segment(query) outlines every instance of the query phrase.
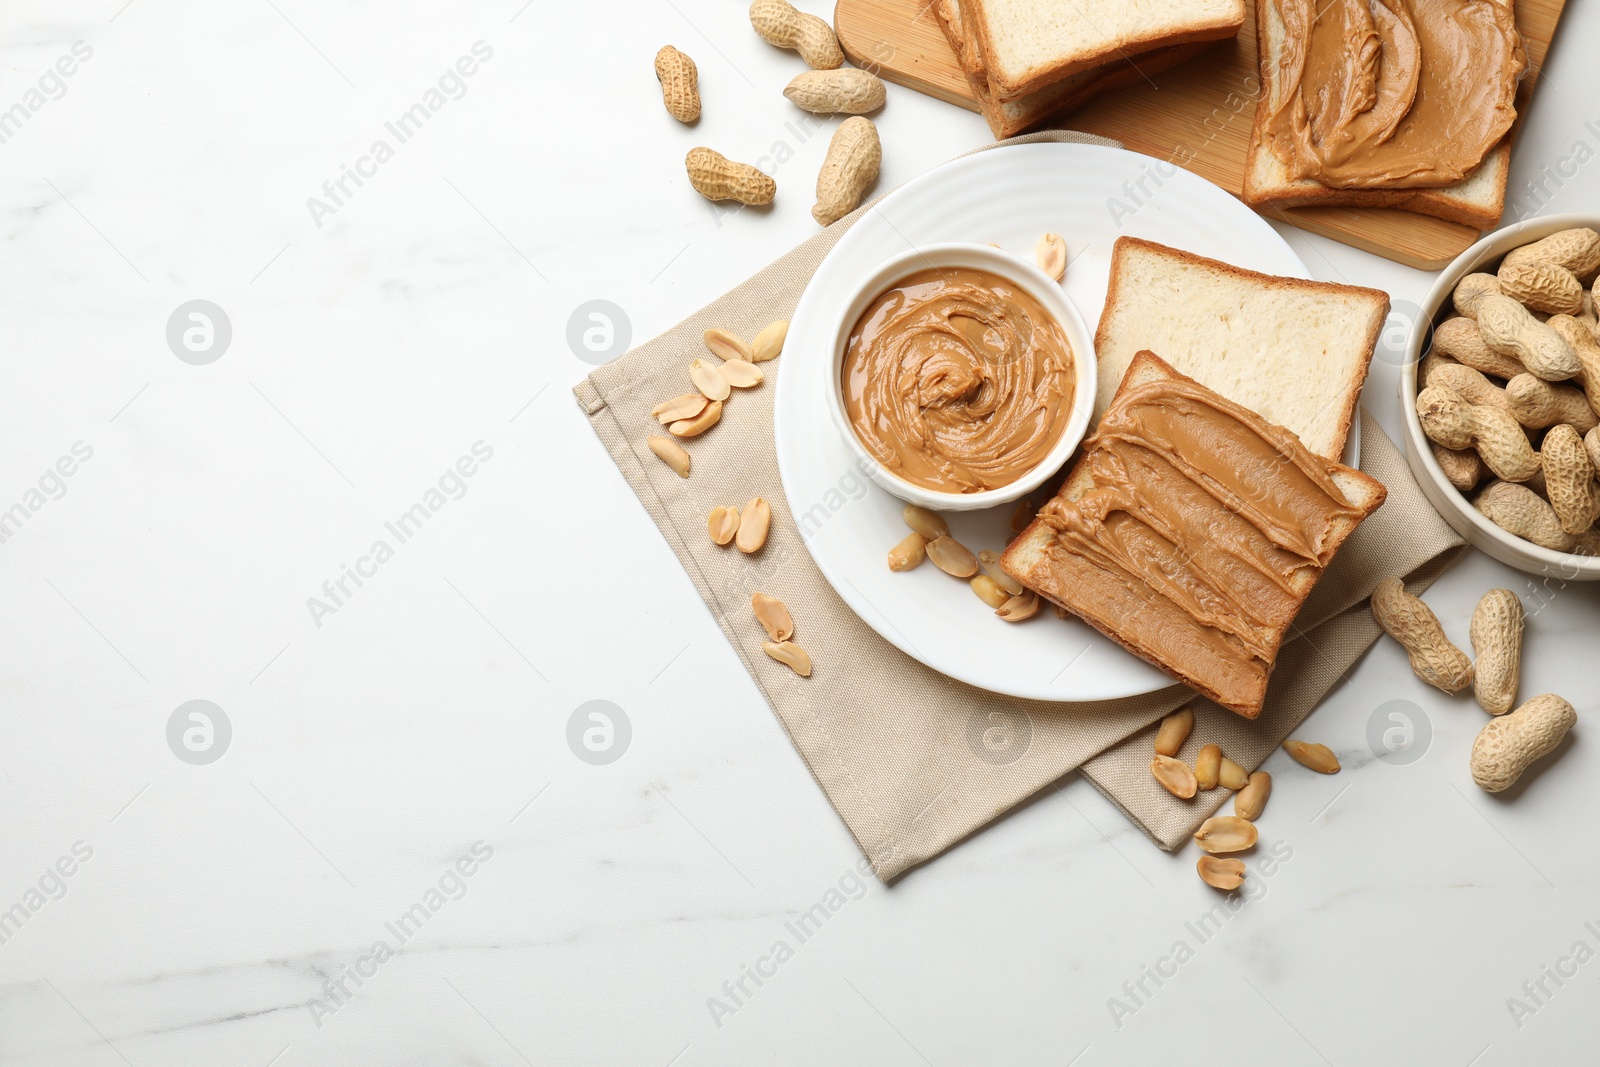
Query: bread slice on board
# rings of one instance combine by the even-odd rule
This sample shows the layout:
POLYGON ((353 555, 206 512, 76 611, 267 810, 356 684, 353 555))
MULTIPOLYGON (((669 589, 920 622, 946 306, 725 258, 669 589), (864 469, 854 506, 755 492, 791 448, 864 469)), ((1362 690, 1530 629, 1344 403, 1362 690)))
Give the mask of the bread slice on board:
POLYGON ((1219 40, 1234 37, 1244 23, 1245 0, 1117 0, 1105 4, 1087 0, 960 0, 963 29, 983 56, 989 83, 998 102, 1016 100, 1068 76, 1161 47, 1219 40))
POLYGON ((1311 451, 1330 460, 1341 457, 1359 395, 1390 305, 1387 293, 1380 290, 1262 274, 1134 237, 1121 237, 1114 245, 1108 292, 1095 337, 1099 384, 1092 426, 1105 411, 1137 351, 1153 350, 1180 372, 1296 434, 1311 451))
POLYGON ((1364 207, 1399 208, 1484 230, 1494 228, 1502 215, 1510 166, 1511 133, 1486 155, 1480 166, 1458 183, 1429 189, 1333 189, 1310 179, 1292 177, 1288 167, 1266 143, 1262 131, 1291 88, 1279 77, 1286 31, 1276 0, 1258 0, 1256 13, 1261 91, 1247 157, 1242 200, 1258 209, 1311 206, 1359 208, 1364 207))
MULTIPOLYGON (((1123 647, 1226 708, 1252 720, 1260 714, 1277 652, 1295 617, 1331 558, 1360 521, 1381 505, 1387 493, 1382 483, 1362 472, 1316 456, 1251 412, 1238 406, 1237 418, 1264 438, 1285 443, 1296 453, 1293 460, 1324 471, 1354 514, 1335 513, 1324 529, 1302 531, 1309 543, 1320 546, 1315 561, 1285 552, 1275 562, 1289 569, 1282 587, 1261 581, 1267 593, 1254 603, 1252 618, 1229 612, 1230 601, 1218 593, 1218 571, 1208 576, 1191 561, 1211 556, 1207 549, 1231 523, 1254 532, 1239 506, 1229 502, 1227 488, 1184 482, 1190 494, 1210 503, 1205 524, 1172 530, 1147 527, 1115 506, 1116 490, 1096 486, 1092 472, 1098 440, 1091 436, 1057 496, 1002 555, 1002 568, 1020 582, 1079 617, 1123 647), (1116 553, 1081 552, 1059 538, 1047 517, 1062 502, 1087 517, 1097 545, 1130 544, 1155 561, 1156 571, 1168 580, 1163 585, 1115 565, 1116 553), (1195 597, 1213 617, 1202 623, 1181 599, 1195 597), (1238 639, 1237 632, 1255 633, 1265 649, 1264 656, 1238 639), (1100 488, 1100 499, 1084 500, 1100 488)), ((1151 352, 1138 353, 1116 393, 1119 401, 1129 399, 1141 386, 1164 379, 1192 383, 1151 352)), ((1270 492, 1277 467, 1273 465, 1252 484, 1270 492)), ((1184 454, 1184 461, 1203 465, 1207 457, 1184 454)), ((1137 467, 1128 467, 1129 479, 1142 478, 1137 467)))
POLYGON ((1009 138, 1076 109, 1100 94, 1155 76, 1209 49, 1214 41, 1158 48, 1131 59, 1118 58, 1100 67, 1069 76, 1016 100, 999 101, 992 92, 981 54, 963 28, 958 0, 936 0, 934 11, 979 104, 979 109, 997 139, 1009 138))

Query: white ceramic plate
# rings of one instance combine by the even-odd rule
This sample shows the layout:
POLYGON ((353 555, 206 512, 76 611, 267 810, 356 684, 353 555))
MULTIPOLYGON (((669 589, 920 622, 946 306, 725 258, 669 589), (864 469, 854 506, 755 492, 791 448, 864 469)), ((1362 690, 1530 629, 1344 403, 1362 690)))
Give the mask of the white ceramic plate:
MULTIPOLYGON (((1049 609, 1022 625, 1002 622, 961 582, 926 564, 906 574, 888 571, 885 554, 908 533, 900 517, 902 503, 865 477, 828 415, 826 398, 832 341, 829 310, 850 299, 854 283, 885 260, 920 244, 956 241, 994 243, 1029 260, 1043 231, 1061 233, 1068 246, 1067 293, 1093 331, 1103 305, 1113 241, 1121 235, 1138 236, 1259 271, 1308 279, 1304 264, 1264 220, 1224 191, 1190 172, 1142 154, 1088 145, 1044 143, 990 150, 943 165, 895 191, 857 222, 823 261, 793 315, 777 377, 775 424, 778 463, 789 505, 812 557, 841 597, 883 637, 926 665, 968 684, 1011 696, 1058 701, 1098 700, 1150 693, 1174 682, 1077 619, 1058 620, 1049 609)), ((1012 504, 989 510, 946 514, 953 534, 974 551, 1005 547, 1012 504)))

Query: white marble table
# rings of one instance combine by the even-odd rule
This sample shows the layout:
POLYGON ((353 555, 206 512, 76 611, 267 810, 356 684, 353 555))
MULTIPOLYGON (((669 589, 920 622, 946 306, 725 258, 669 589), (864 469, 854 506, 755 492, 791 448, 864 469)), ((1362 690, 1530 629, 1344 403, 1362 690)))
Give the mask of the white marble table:
MULTIPOLYGON (((1236 913, 1193 876, 1194 853, 1161 854, 1079 779, 1036 801, 890 890, 859 875, 859 854, 567 393, 590 368, 567 345, 567 320, 586 301, 611 300, 646 339, 814 232, 808 193, 826 145, 778 95, 799 62, 755 39, 736 0, 615 4, 22 1, 0 13, 0 202, 3 206, 0 542, 0 827, 0 1063, 21 1065, 354 1064, 1135 1063, 1195 1051, 1285 1065, 1593 1063, 1600 1004, 1600 899, 1594 839, 1599 588, 1543 588, 1477 554, 1455 567, 1429 597, 1458 640, 1478 594, 1499 583, 1521 592, 1532 613, 1524 690, 1566 693, 1585 717, 1568 752, 1518 797, 1494 800, 1470 785, 1464 756, 1482 713, 1422 687, 1391 643, 1376 646, 1307 727, 1346 758, 1340 777, 1299 775, 1286 759, 1263 829, 1283 858, 1236 913), (698 141, 750 159, 773 154, 784 196, 771 214, 714 211, 687 189, 679 160, 698 141), (707 115, 691 133, 662 114, 650 57, 667 41, 698 59, 707 115), (595 766, 568 748, 568 719, 588 700, 612 701, 632 726, 623 758, 595 766), (1372 760, 1366 726, 1388 701, 1404 701, 1432 739, 1410 766, 1372 760), (222 309, 231 338, 193 336, 189 363, 168 347, 168 319, 193 299, 222 309), (820 901, 838 905, 803 941, 786 925, 820 901), (210 701, 211 737, 179 708, 210 701)), ((1600 69, 1582 48, 1600 34, 1600 9, 1573 3, 1518 150, 1512 204, 1538 209, 1522 183, 1545 175, 1544 208, 1584 210, 1600 195, 1600 69)), ((893 87, 881 126, 887 188, 989 138, 978 118, 893 87)), ((1401 307, 1421 299, 1430 278, 1325 240, 1285 231, 1316 276, 1387 287, 1401 307)), ((1366 403, 1396 432, 1395 366, 1379 362, 1366 403)))

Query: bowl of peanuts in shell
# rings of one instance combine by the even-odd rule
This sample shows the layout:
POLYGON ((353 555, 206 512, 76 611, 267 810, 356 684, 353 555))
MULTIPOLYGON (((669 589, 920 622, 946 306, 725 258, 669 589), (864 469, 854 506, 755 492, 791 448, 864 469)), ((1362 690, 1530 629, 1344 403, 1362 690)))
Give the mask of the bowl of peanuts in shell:
POLYGON ((1600 216, 1574 215, 1536 217, 1493 232, 1465 251, 1439 275, 1410 331, 1399 384, 1408 462, 1426 497, 1451 527, 1489 556, 1525 572, 1567 580, 1600 580, 1600 338, 1593 285, 1600 270, 1600 216))

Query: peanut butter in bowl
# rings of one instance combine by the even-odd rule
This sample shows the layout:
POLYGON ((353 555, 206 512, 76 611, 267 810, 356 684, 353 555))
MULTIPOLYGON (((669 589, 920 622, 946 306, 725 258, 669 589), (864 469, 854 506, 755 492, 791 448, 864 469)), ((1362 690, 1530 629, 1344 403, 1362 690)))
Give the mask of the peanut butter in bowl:
POLYGON ((926 267, 900 278, 871 300, 849 331, 840 370, 841 397, 850 429, 866 452, 885 470, 912 485, 941 494, 977 494, 1003 489, 1041 467, 1066 434, 1074 406, 1077 362, 1065 329, 1034 295, 1011 279, 977 266, 926 267))

